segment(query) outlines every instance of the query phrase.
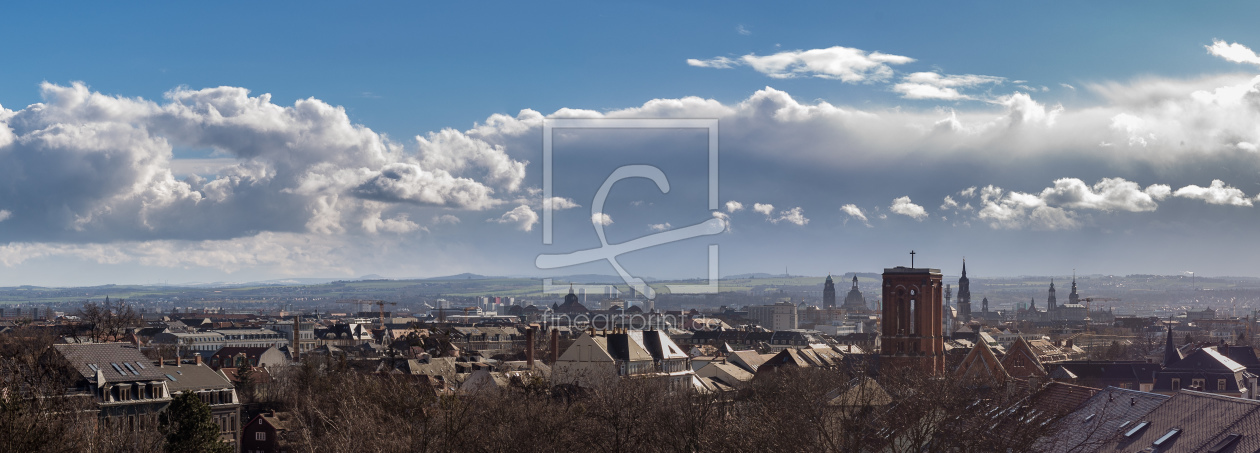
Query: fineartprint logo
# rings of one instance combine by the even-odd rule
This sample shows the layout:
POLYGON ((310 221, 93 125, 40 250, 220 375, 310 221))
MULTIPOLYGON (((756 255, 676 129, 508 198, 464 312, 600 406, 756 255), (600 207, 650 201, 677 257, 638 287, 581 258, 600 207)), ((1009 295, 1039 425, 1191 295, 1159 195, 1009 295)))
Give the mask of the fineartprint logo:
MULTIPOLYGON (((706 221, 685 227, 664 231, 616 244, 609 244, 605 235, 603 218, 605 201, 615 182, 633 178, 650 179, 662 193, 670 192, 670 184, 664 172, 654 165, 624 165, 613 171, 596 192, 591 207, 591 221, 600 242, 600 247, 556 254, 540 254, 536 259, 536 266, 541 269, 553 269, 605 260, 613 267, 626 285, 650 299, 655 298, 655 291, 642 280, 623 267, 617 260, 620 255, 647 248, 698 237, 718 234, 726 230, 726 223, 721 219, 713 217, 706 221)), ((708 133, 708 210, 718 211, 718 119, 602 119, 548 119, 543 122, 543 206, 542 225, 544 246, 553 244, 553 170, 553 132, 558 129, 706 129, 708 133)), ((718 289, 718 244, 709 244, 708 249, 708 283, 703 285, 666 285, 671 293, 716 293, 718 289)), ((543 279, 543 293, 564 294, 570 289, 570 285, 554 285, 551 278, 543 279)), ((605 289, 605 285, 581 285, 573 288, 598 291, 605 289)))

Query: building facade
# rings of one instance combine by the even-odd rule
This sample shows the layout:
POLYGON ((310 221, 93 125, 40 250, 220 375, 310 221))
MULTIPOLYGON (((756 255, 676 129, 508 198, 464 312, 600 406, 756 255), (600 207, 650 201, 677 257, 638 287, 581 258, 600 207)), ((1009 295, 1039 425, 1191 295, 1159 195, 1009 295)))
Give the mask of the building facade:
POLYGON ((881 366, 900 367, 916 367, 934 374, 944 373, 944 339, 942 330, 943 306, 942 302, 943 296, 942 274, 939 269, 921 268, 898 267, 886 268, 883 274, 883 307, 881 357, 881 366))

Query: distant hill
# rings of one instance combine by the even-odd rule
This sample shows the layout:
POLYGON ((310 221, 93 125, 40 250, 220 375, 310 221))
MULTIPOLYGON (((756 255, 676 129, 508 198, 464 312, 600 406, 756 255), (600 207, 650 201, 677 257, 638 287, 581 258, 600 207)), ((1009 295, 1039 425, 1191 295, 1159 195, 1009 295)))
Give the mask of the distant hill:
POLYGON ((497 278, 499 277, 494 277, 470 273, 462 273, 460 274, 422 279, 420 280, 479 280, 497 278))

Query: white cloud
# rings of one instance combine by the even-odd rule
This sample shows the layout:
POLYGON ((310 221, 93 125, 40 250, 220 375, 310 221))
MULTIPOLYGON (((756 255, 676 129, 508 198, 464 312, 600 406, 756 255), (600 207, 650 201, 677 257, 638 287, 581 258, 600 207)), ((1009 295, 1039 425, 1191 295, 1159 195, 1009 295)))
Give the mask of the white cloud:
POLYGON ((581 206, 571 199, 562 197, 552 197, 552 198, 544 200, 544 204, 549 203, 552 210, 562 210, 580 207, 581 206))
POLYGON ((1074 91, 1076 91, 1076 87, 1070 84, 1064 83, 1060 83, 1059 85, 1064 88, 1074 91))
POLYGON ((381 217, 371 217, 363 219, 361 223, 362 228, 369 233, 378 233, 382 232, 397 233, 407 233, 422 229, 419 225, 409 220, 407 214, 399 214, 391 219, 384 219, 381 217))
POLYGON ((781 221, 785 221, 800 226, 802 226, 809 223, 809 219, 803 215, 803 209, 800 207, 794 207, 794 208, 780 212, 780 217, 771 219, 772 223, 777 223, 781 221))
POLYGON ((671 224, 667 222, 659 224, 652 224, 648 225, 648 229, 652 231, 663 231, 668 230, 672 228, 671 224))
POLYGON ((845 224, 850 218, 858 220, 869 227, 871 226, 866 215, 862 211, 860 208, 853 204, 846 204, 840 207, 841 212, 847 214, 849 218, 845 218, 845 224))
POLYGON ((713 217, 722 221, 725 227, 724 231, 731 231, 731 226, 730 217, 728 214, 718 211, 710 211, 713 217))
POLYGON ((730 68, 737 65, 746 65, 757 71, 774 78, 814 77, 838 80, 849 83, 884 81, 893 76, 893 69, 889 66, 914 62, 912 58, 878 52, 867 52, 860 49, 835 46, 831 48, 789 51, 763 56, 748 54, 736 60, 725 57, 718 57, 707 60, 688 59, 687 63, 692 66, 716 68, 730 68))
POLYGON ((732 200, 725 203, 725 208, 728 213, 732 213, 737 212, 744 209, 744 205, 740 202, 732 200))
POLYGON ((459 224, 462 220, 458 217, 453 215, 447 214, 443 214, 445 215, 435 216, 432 221, 433 224, 459 224))
POLYGON ((943 202, 939 209, 944 210, 955 209, 959 207, 958 203, 951 197, 953 196, 946 195, 943 200, 943 202))
POLYGON ((591 220, 593 224, 606 226, 611 225, 613 221, 610 216, 604 213, 597 212, 597 213, 592 214, 591 220))
POLYGON ((1152 185, 1144 191, 1137 183, 1118 178, 1105 178, 1091 187, 1086 185, 1082 180, 1075 178, 1062 178, 1054 181, 1054 187, 1044 189, 1040 195, 1046 204, 1078 209, 1090 209, 1106 211, 1146 212, 1155 210, 1158 206, 1156 201, 1165 197, 1169 189, 1167 185, 1152 185))
POLYGON ((747 36, 752 34, 753 33, 744 26, 745 25, 739 24, 736 28, 737 33, 741 35, 747 36))
POLYGON ((909 196, 905 196, 895 199, 889 209, 891 212, 907 216, 919 221, 927 218, 928 214, 923 207, 912 202, 909 196))
POLYGON ((5 210, 0 210, 0 222, 2 222, 5 220, 9 219, 12 215, 11 211, 5 210))
POLYGON ((166 93, 164 103, 99 94, 80 82, 67 86, 42 83, 43 102, 0 116, 0 168, 23 169, 25 183, 0 188, 0 199, 24 199, 26 206, 10 210, 21 221, 9 230, 9 240, 113 241, 123 237, 194 240, 252 235, 259 231, 305 231, 316 234, 367 233, 414 231, 420 228, 399 211, 386 218, 371 203, 417 207, 440 206, 480 211, 503 203, 496 195, 513 193, 521 188, 526 162, 512 159, 504 147, 449 129, 418 137, 413 150, 350 120, 344 109, 310 97, 286 106, 274 104, 268 94, 252 96, 245 88, 176 89, 166 93), (174 158, 173 148, 213 150, 215 158, 186 163, 174 158))
POLYGON ((1227 43, 1222 40, 1214 40, 1212 45, 1205 47, 1210 54, 1220 57, 1232 62, 1241 63, 1246 63, 1260 65, 1260 57, 1256 53, 1246 46, 1236 43, 1227 43))
POLYGON ((966 198, 970 198, 974 197, 978 187, 972 186, 957 193, 961 196, 966 198))
POLYGON ((1189 185, 1176 190, 1172 195, 1178 197, 1202 200, 1210 204, 1223 205, 1240 206, 1249 207, 1253 205, 1252 201, 1246 196, 1242 190, 1226 185, 1222 180, 1213 180, 1208 188, 1202 187, 1195 185, 1189 185))
POLYGON ((740 63, 727 57, 716 57, 708 60, 692 59, 687 59, 686 61, 689 66, 722 69, 732 68, 740 63))
POLYGON ((954 100, 975 99, 971 96, 963 94, 958 89, 967 88, 972 88, 983 85, 1000 84, 1006 79, 1000 77, 968 74, 964 75, 944 75, 933 72, 916 72, 903 77, 901 82, 893 86, 893 91, 901 94, 907 99, 929 99, 954 100))
POLYGON ((487 219, 488 222, 493 222, 505 224, 515 224, 521 231, 532 231, 532 226, 538 222, 539 218, 536 212, 526 205, 521 205, 505 213, 498 218, 487 219))
POLYGON ((774 206, 771 204, 754 203, 753 210, 762 214, 768 217, 773 216, 774 206))

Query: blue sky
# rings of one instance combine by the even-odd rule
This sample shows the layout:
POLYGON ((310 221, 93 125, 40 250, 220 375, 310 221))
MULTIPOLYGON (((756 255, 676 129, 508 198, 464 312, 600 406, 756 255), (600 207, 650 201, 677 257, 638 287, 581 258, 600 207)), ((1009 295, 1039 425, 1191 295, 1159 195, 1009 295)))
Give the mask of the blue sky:
MULTIPOLYGON (((615 165, 651 162, 667 171, 676 190, 665 196, 643 181, 622 183, 608 200, 609 237, 622 241, 712 218, 695 200, 697 162, 687 150, 696 137, 652 133, 639 138, 594 133, 572 137, 572 161, 558 163, 572 207, 556 214, 581 232, 543 248, 534 217, 541 213, 541 117, 718 117, 722 124, 722 198, 745 207, 722 210, 731 229, 713 240, 722 246, 722 273, 871 271, 900 263, 904 249, 919 249, 921 262, 950 271, 965 254, 982 275, 1196 272, 1206 275, 1256 275, 1245 255, 1260 248, 1253 237, 1260 180, 1257 73, 1256 5, 1242 2, 1199 5, 1076 2, 1033 5, 992 2, 964 6, 934 3, 777 5, 712 3, 613 5, 581 3, 359 4, 301 3, 106 6, 88 3, 36 3, 8 6, 0 21, 4 67, 0 74, 0 178, 0 284, 81 284, 251 280, 305 276, 432 276, 459 273, 544 275, 532 265, 535 256, 597 245, 588 224, 591 193, 615 165)), ((628 254, 622 262, 636 273, 658 277, 703 276, 705 238, 628 254)), ((558 271, 612 273, 605 264, 558 271)))

